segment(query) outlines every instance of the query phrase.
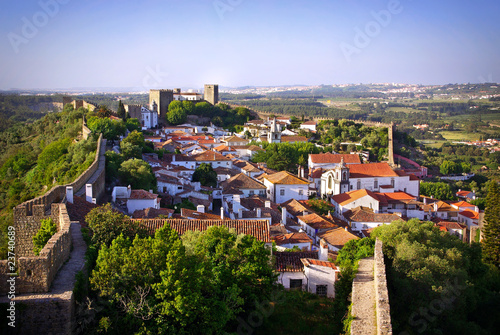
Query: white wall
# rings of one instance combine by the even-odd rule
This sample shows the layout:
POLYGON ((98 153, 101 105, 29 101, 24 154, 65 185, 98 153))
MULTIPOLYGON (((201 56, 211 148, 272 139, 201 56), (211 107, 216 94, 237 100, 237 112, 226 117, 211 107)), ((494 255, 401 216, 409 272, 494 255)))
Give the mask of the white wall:
POLYGON ((286 288, 290 288, 290 279, 302 279, 302 284, 304 287, 307 283, 307 279, 304 274, 304 272, 279 272, 279 276, 277 280, 277 282, 281 284, 286 288))
POLYGON ((156 199, 129 199, 127 202, 127 208, 128 212, 130 215, 136 210, 140 210, 148 208, 154 208, 159 209, 159 206, 156 199))
POLYGON ((327 297, 331 298, 335 298, 335 291, 334 286, 336 279, 336 271, 332 268, 314 265, 304 266, 305 275, 308 279, 308 286, 307 290, 312 293, 316 293, 316 285, 327 285, 327 297))

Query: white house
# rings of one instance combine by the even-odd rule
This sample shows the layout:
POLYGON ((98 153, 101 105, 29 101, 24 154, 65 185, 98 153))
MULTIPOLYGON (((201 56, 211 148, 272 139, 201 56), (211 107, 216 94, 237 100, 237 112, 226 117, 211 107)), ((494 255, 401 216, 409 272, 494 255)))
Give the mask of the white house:
POLYGON ((263 180, 267 190, 268 197, 275 203, 282 203, 291 199, 302 200, 307 200, 310 181, 299 177, 286 171, 282 171, 274 174, 264 176, 263 180))
POLYGON ((359 206, 343 213, 344 218, 348 223, 352 230, 359 232, 363 230, 367 230, 371 228, 375 228, 383 224, 389 224, 394 221, 401 220, 401 217, 395 214, 383 213, 376 213, 371 209, 359 206))
POLYGON ((192 157, 196 163, 196 167, 200 166, 203 163, 210 164, 214 169, 218 167, 232 168, 233 166, 232 160, 228 158, 217 152, 209 150, 203 152, 192 156, 192 157))
POLYGON ((301 260, 303 258, 311 259, 318 258, 318 252, 288 252, 275 252, 274 254, 276 262, 275 263, 275 268, 279 275, 277 279, 278 283, 283 285, 285 289, 295 289, 302 290, 307 287, 307 279, 304 273, 304 265, 301 260))
POLYGON ((419 197, 419 190, 420 182, 418 178, 413 175, 409 175, 401 170, 396 171, 391 168, 388 163, 381 163, 354 164, 348 165, 342 164, 334 169, 326 172, 322 175, 321 182, 321 196, 330 196, 355 190, 365 189, 376 192, 384 192, 388 193, 396 191, 400 191, 408 193, 416 197, 419 197))
POLYGON ((194 170, 197 166, 197 162, 191 157, 186 155, 180 154, 165 154, 163 157, 163 161, 168 164, 180 166, 190 170, 194 170))
POLYGON ((141 210, 149 208, 160 209, 160 199, 157 194, 143 190, 131 190, 130 186, 128 187, 115 187, 112 192, 112 197, 113 203, 120 199, 123 201, 126 201, 127 210, 130 216, 137 210, 141 210))
POLYGON ((458 221, 466 225, 467 227, 468 228, 477 226, 479 222, 479 212, 468 209, 467 209, 458 213, 458 221))
POLYGON ((305 121, 307 122, 303 122, 300 126, 300 129, 310 130, 311 131, 316 132, 317 122, 315 121, 305 121))
POLYGON ((228 146, 232 146, 230 147, 237 146, 243 146, 248 145, 249 141, 247 139, 241 138, 237 136, 234 135, 227 138, 221 140, 221 142, 225 143, 228 146))
POLYGON ((335 265, 334 263, 311 258, 303 258, 301 260, 304 266, 304 274, 307 279, 306 289, 307 291, 321 296, 325 296, 331 298, 335 298, 335 283, 338 278, 340 271, 335 265))
POLYGON ((155 101, 153 101, 151 106, 151 110, 148 109, 144 107, 141 107, 141 118, 140 123, 141 121, 142 130, 144 130, 154 128, 158 126, 158 117, 157 106, 155 101))
MULTIPOLYGON (((223 204, 226 209, 226 204, 234 203, 233 199, 236 197, 239 198, 237 199, 251 197, 257 195, 265 197, 266 193, 266 186, 263 184, 242 173, 241 173, 234 176, 223 182, 218 185, 222 188, 222 192, 223 204)), ((237 208, 233 208, 234 212, 238 210, 237 208)))
POLYGON ((347 228, 338 227, 319 234, 318 236, 326 245, 330 251, 336 252, 343 248, 343 247, 348 241, 353 240, 359 239, 359 237, 350 232, 349 232, 347 228))
POLYGON ((302 229, 306 232, 308 236, 312 238, 313 242, 316 243, 319 241, 318 236, 319 235, 327 231, 338 227, 337 225, 321 216, 315 213, 311 213, 313 214, 308 214, 297 217, 298 222, 302 229))
POLYGON ((365 189, 360 189, 362 190, 357 190, 339 194, 331 197, 331 203, 335 206, 335 214, 340 215, 350 209, 353 209, 360 206, 371 209, 376 213, 380 213, 380 201, 375 193, 365 189))

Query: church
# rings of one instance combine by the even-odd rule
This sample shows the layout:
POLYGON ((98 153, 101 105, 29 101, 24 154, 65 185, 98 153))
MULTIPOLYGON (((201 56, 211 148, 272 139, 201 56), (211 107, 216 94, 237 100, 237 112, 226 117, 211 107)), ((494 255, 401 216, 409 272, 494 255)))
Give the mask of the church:
POLYGON ((401 170, 393 170, 389 164, 384 162, 380 163, 352 164, 346 165, 343 158, 340 164, 334 168, 323 173, 321 177, 320 191, 322 197, 329 197, 355 190, 365 189, 374 192, 392 193, 399 191, 408 193, 416 197, 419 197, 419 180, 416 176, 407 174, 401 170))

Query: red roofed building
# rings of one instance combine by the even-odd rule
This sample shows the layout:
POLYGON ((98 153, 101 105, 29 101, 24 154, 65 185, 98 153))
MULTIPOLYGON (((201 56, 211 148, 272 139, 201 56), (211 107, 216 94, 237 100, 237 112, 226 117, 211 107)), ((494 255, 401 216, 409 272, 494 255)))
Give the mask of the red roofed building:
POLYGON ((325 296, 331 298, 335 298, 335 283, 338 279, 339 272, 341 271, 331 262, 315 259, 306 258, 301 260, 304 265, 304 274, 307 279, 306 289, 307 291, 321 296, 325 296))
POLYGON ((458 221, 466 225, 467 225, 468 228, 477 226, 479 222, 479 212, 468 209, 467 209, 458 213, 458 221))
POLYGON ((311 170, 318 168, 323 168, 324 170, 333 169, 341 164, 342 157, 345 165, 356 164, 360 164, 361 162, 358 154, 341 154, 323 153, 321 154, 309 154, 308 161, 308 168, 311 170))
POLYGON ((451 235, 455 235, 459 237, 462 241, 463 238, 466 233, 466 226, 462 225, 457 222, 449 221, 440 221, 434 224, 442 231, 445 231, 451 234, 451 235))
POLYGON ((333 170, 329 170, 322 175, 321 182, 321 192, 322 196, 331 196, 355 190, 368 189, 366 190, 377 192, 391 193, 397 191, 402 191, 417 197, 419 196, 419 180, 415 176, 406 174, 403 170, 394 171, 388 163, 380 163, 354 164, 348 165, 342 164, 338 166, 333 170))
POLYGON ((279 235, 274 238, 276 245, 286 248, 291 249, 295 247, 295 246, 304 251, 312 250, 312 239, 304 232, 293 232, 295 233, 290 233, 282 235, 279 235))
POLYGON ((228 168, 232 168, 232 160, 228 158, 217 152, 209 150, 203 152, 192 156, 192 157, 196 163, 196 167, 200 166, 202 163, 206 163, 212 165, 212 168, 223 167, 228 168))

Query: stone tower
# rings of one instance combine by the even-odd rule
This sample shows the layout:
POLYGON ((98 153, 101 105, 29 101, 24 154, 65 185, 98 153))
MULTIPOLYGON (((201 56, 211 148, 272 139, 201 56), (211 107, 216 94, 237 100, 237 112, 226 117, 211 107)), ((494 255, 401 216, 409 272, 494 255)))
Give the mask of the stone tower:
POLYGON ((391 123, 391 124, 388 130, 388 164, 392 166, 393 167, 395 166, 394 155, 394 144, 393 135, 394 127, 394 123, 391 123))
POLYGON ((281 133, 282 132, 278 131, 276 118, 275 117, 271 123, 270 129, 267 135, 267 139, 268 143, 281 143, 281 133))
POLYGON ((341 159, 341 163, 337 166, 335 168, 335 178, 334 182, 338 185, 335 185, 335 190, 339 193, 333 193, 336 194, 340 194, 345 193, 349 191, 349 179, 350 175, 348 167, 345 164, 343 157, 341 159))
POLYGON ((214 84, 205 84, 204 87, 204 98, 205 100, 213 105, 216 105, 219 101, 219 92, 218 85, 214 84))
POLYGON ((162 125, 166 123, 166 115, 168 111, 168 107, 170 103, 174 100, 173 94, 173 90, 159 89, 161 90, 155 89, 150 89, 149 100, 150 107, 154 101, 157 105, 158 119, 159 124, 162 125))

